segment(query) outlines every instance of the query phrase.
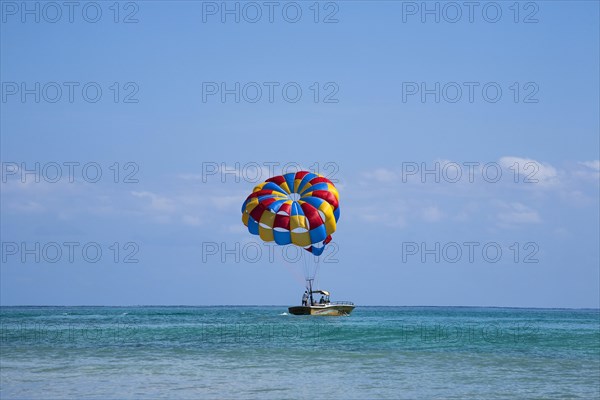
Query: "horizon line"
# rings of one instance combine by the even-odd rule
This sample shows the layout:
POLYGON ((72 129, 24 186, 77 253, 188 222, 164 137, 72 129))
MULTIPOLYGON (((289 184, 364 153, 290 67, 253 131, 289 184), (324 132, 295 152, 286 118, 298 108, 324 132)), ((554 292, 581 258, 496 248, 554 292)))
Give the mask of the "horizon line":
MULTIPOLYGON (((287 307, 291 305, 266 305, 255 304, 251 305, 233 304, 192 305, 186 304, 168 304, 164 305, 156 304, 120 305, 105 305, 89 304, 69 305, 51 304, 49 305, 22 304, 18 305, 0 305, 0 308, 17 307, 70 307, 94 307, 117 308, 123 308, 146 307, 150 308, 165 307, 185 307, 189 308, 200 307, 287 307)), ((358 308, 394 307, 409 308, 487 308, 510 309, 528 309, 551 310, 593 310, 600 311, 600 307, 540 307, 518 306, 497 306, 475 305, 361 305, 354 305, 358 308)))

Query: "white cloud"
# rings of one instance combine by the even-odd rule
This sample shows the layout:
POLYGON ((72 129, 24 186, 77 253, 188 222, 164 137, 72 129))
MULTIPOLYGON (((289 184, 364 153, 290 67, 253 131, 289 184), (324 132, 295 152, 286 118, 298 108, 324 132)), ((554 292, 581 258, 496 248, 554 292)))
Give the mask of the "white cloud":
POLYGON ((566 201, 570 206, 579 207, 585 206, 593 203, 593 199, 580 190, 564 190, 559 193, 560 198, 564 201, 566 201))
POLYGON ((537 211, 518 202, 505 203, 503 202, 498 202, 498 204, 502 210, 497 215, 498 225, 502 227, 513 227, 525 224, 540 223, 541 219, 537 211))
POLYGON ((143 191, 139 192, 135 191, 132 191, 131 194, 137 197, 150 199, 149 208, 155 211, 167 212, 168 213, 175 211, 175 206, 173 200, 147 191, 143 191))
POLYGON ((363 173, 363 176, 369 179, 372 179, 379 182, 389 182, 393 181, 397 179, 397 174, 391 170, 384 168, 377 168, 375 170, 363 173))
POLYGON ((178 179, 185 180, 202 180, 202 176, 201 174, 187 173, 185 174, 178 174, 177 177, 178 179))
POLYGON ((18 211, 23 212, 39 212, 44 210, 44 207, 39 203, 35 201, 27 200, 26 201, 22 201, 16 202, 9 204, 9 207, 18 211))
POLYGON ((575 177, 582 178, 585 180, 591 180, 597 182, 600 180, 600 160, 593 160, 595 161, 590 161, 578 162, 579 165, 583 166, 583 168, 580 168, 573 173, 575 177))
POLYGON ((551 185, 559 182, 559 174, 556 168, 547 163, 543 163, 533 159, 510 156, 500 157, 499 162, 502 167, 510 172, 510 174, 518 174, 522 182, 529 183, 534 183, 542 185, 551 185))
POLYGON ((240 208, 245 198, 243 195, 223 195, 219 196, 211 196, 210 200, 213 205, 218 209, 227 209, 233 207, 240 208))
POLYGON ((181 220, 185 225, 196 226, 197 226, 201 225, 201 219, 197 216, 187 215, 183 215, 181 219, 181 220))
POLYGON ((424 222, 437 222, 442 220, 446 216, 437 205, 423 205, 422 201, 413 199, 409 200, 396 200, 390 203, 389 199, 380 199, 378 200, 370 200, 370 207, 361 206, 346 208, 343 215, 349 214, 354 216, 361 221, 366 223, 371 224, 394 228, 404 228, 411 224, 417 224, 421 225, 424 222))
POLYGON ((480 208, 478 203, 471 201, 463 204, 459 212, 452 217, 452 220, 459 222, 465 222, 473 220, 476 216, 480 208))
POLYGON ((229 233, 240 234, 247 234, 248 230, 248 228, 242 224, 241 220, 241 216, 240 218, 240 222, 237 224, 232 224, 224 226, 223 225, 222 231, 229 233))
POLYGON ((594 161, 589 161, 579 162, 580 165, 583 165, 591 169, 596 171, 600 171, 600 160, 592 160, 594 161))
POLYGON ((441 212, 437 206, 429 206, 424 208, 423 207, 421 214, 424 220, 428 222, 436 222, 441 220, 443 216, 442 212, 441 212))
POLYGON ((391 227, 399 227, 401 228, 406 226, 406 220, 404 216, 404 207, 402 204, 398 204, 393 207, 377 207, 373 205, 369 207, 348 207, 344 213, 348 213, 348 215, 355 215, 357 219, 366 223, 391 227))
POLYGON ((135 197, 141 199, 145 203, 140 208, 147 219, 161 224, 169 224, 178 222, 185 225, 192 226, 197 226, 201 225, 202 220, 197 214, 200 209, 201 211, 200 202, 203 196, 193 195, 166 196, 147 191, 132 191, 131 194, 135 197))
POLYGON ((237 216, 246 194, 241 192, 233 193, 229 190, 223 191, 221 185, 209 186, 183 185, 185 186, 176 191, 172 189, 166 194, 148 191, 131 191, 130 193, 138 202, 137 210, 151 220, 161 223, 178 223, 190 226, 198 226, 208 224, 212 221, 224 217, 230 218, 237 216))

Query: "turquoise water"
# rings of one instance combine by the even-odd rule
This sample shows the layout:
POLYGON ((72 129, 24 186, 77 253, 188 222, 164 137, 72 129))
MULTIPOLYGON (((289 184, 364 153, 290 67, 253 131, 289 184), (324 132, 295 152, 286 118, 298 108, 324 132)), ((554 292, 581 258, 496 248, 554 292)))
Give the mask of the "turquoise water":
POLYGON ((600 397, 600 314, 598 310, 524 309, 435 307, 358 307, 350 317, 318 317, 286 315, 286 307, 0 307, 0 399, 103 398, 253 398, 260 399, 305 398, 368 399, 372 398, 407 399, 521 398, 592 399, 600 397))

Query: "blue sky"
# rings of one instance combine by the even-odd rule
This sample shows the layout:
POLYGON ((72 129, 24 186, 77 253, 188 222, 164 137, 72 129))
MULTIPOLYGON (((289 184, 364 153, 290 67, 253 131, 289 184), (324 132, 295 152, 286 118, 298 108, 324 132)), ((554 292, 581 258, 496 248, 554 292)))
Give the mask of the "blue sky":
POLYGON ((59 16, 44 3, 28 2, 40 15, 23 13, 21 3, 2 1, 1 50, 2 111, 0 116, 2 169, 0 298, 2 305, 34 304, 99 305, 171 304, 295 304, 302 294, 302 263, 284 259, 280 250, 264 246, 256 263, 248 252, 257 242, 243 227, 239 208, 256 183, 254 165, 266 180, 270 164, 278 174, 286 163, 319 170, 339 182, 341 215, 329 260, 320 264, 320 284, 333 292, 333 298, 353 300, 360 305, 463 305, 537 307, 599 307, 599 10, 597 2, 520 2, 518 16, 512 2, 493 3, 502 11, 498 18, 489 2, 476 3, 470 23, 466 7, 454 24, 453 3, 439 3, 439 23, 433 14, 422 14, 421 2, 321 2, 316 24, 314 2, 278 2, 271 23, 264 3, 227 3, 240 9, 239 23, 232 14, 221 15, 221 2, 163 1, 121 2, 118 17, 111 2, 98 2, 101 12, 98 22, 88 2, 78 3, 70 23, 67 8, 59 16), (91 243, 103 251, 98 263, 87 262, 80 249, 91 243), (221 84, 232 91, 239 81, 239 93, 220 97, 221 84), (39 183, 21 168, 33 169, 40 163, 39 183), (65 243, 76 243, 71 263, 65 243), (54 182, 55 165, 60 165, 62 178, 54 182), (262 18, 250 23, 257 4, 262 18), (439 167, 439 177, 422 172, 439 167), (68 180, 69 164, 74 169, 73 183, 68 180), (452 261, 458 245, 463 256, 452 261), (33 92, 22 97, 23 84, 33 92), (137 263, 123 262, 130 253, 137 263), (54 257, 56 242, 63 255, 54 257), (493 250, 503 251, 495 263, 493 250), (93 103, 98 86, 103 94, 93 103), (255 103, 257 86, 263 94, 255 103), (34 253, 22 255, 23 245, 34 253), (103 173, 94 183, 94 170, 103 173), (294 102, 297 87, 303 94, 294 102))

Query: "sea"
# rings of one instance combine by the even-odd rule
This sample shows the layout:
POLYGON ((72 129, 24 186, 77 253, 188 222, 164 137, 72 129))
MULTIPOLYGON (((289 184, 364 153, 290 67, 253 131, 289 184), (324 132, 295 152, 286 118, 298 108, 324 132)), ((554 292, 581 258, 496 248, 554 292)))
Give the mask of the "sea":
POLYGON ((0 399, 367 399, 600 399, 600 311, 596 309, 536 309, 457 307, 358 307, 347 317, 290 316, 285 306, 200 306, 86 307, 0 307, 0 399))

